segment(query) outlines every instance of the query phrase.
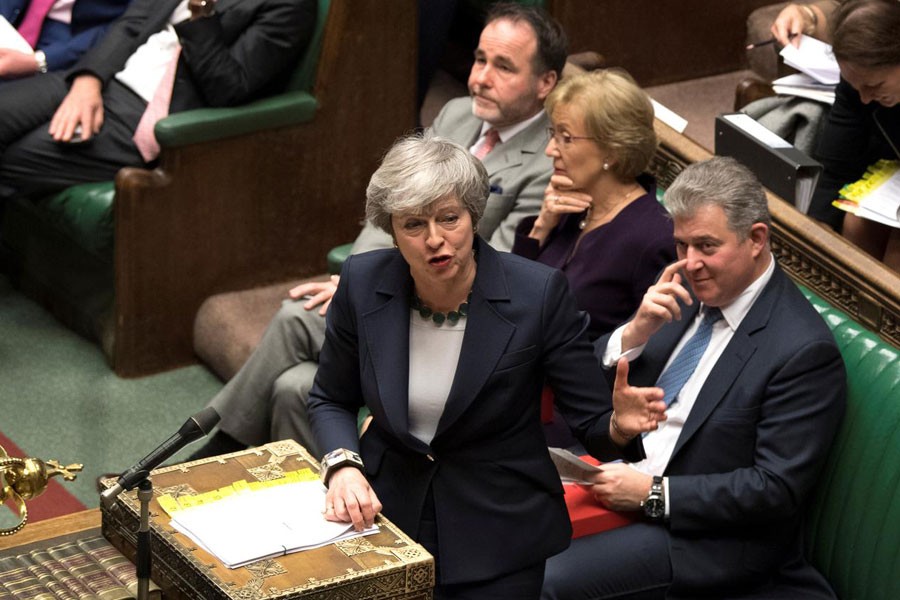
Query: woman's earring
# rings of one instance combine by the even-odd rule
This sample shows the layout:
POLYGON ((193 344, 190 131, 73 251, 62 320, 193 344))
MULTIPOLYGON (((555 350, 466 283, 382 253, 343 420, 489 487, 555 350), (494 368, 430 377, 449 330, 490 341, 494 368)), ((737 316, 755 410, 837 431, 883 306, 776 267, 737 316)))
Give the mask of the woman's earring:
POLYGON ((609 169, 609 164, 608 162, 604 162, 602 166, 603 170, 608 171, 609 169))

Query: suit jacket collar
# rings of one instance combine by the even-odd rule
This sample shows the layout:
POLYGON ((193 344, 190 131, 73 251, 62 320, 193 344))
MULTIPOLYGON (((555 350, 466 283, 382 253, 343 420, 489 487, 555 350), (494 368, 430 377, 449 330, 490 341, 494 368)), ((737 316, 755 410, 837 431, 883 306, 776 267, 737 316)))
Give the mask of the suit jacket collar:
MULTIPOLYGON (((492 152, 483 158, 483 163, 490 177, 503 170, 518 167, 531 155, 543 152, 546 145, 546 136, 545 131, 548 126, 548 120, 545 113, 526 128, 508 140, 503 142, 498 150, 502 147, 503 151, 492 152)), ((478 131, 480 134, 480 125, 478 131)))
MULTIPOLYGON (((374 307, 362 315, 369 354, 374 365, 374 374, 380 399, 387 417, 386 428, 411 448, 427 453, 428 447, 409 433, 408 411, 409 407, 408 387, 410 298, 413 284, 407 264, 398 251, 379 277, 374 307)), ((435 437, 439 438, 473 403, 505 350, 516 327, 498 312, 493 303, 508 301, 510 294, 500 255, 477 235, 475 243, 478 265, 458 368, 435 437)))
MULTIPOLYGON (((771 278, 744 318, 710 373, 697 397, 674 448, 669 464, 673 461, 682 447, 687 443, 727 394, 736 379, 757 349, 757 345, 754 336, 766 327, 786 285, 793 285, 777 264, 771 278)), ((695 315, 698 309, 696 301, 690 314, 695 315)), ((678 328, 683 333, 687 325, 678 328)), ((682 319, 689 324, 691 319, 682 319)), ((680 335, 674 339, 676 344, 680 335)))

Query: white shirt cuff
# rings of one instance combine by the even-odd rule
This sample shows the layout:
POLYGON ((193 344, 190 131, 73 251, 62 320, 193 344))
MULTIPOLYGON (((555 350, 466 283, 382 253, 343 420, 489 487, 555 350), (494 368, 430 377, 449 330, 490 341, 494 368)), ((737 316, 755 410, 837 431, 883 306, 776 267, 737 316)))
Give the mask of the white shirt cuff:
POLYGON ((613 332, 610 337, 603 355, 602 361, 604 368, 614 368, 620 359, 624 357, 629 363, 640 356, 646 344, 641 345, 622 352, 622 337, 625 325, 622 325, 613 332))

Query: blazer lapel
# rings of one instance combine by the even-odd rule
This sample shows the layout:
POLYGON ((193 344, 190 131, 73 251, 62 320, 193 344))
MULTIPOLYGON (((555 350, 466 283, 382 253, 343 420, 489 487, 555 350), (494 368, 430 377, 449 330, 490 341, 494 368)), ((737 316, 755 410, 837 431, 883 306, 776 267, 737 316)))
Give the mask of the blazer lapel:
POLYGON ((499 255, 483 240, 476 238, 478 254, 478 269, 474 284, 465 333, 455 376, 445 407, 436 432, 436 437, 446 430, 470 407, 494 371, 495 366, 503 355, 515 330, 515 325, 503 317, 496 309, 493 303, 507 301, 511 298, 499 255))
POLYGON ((671 464, 678 452, 691 438, 728 393, 736 379, 757 349, 752 336, 767 325, 785 277, 776 265, 775 272, 762 293, 752 306, 711 371, 709 376, 702 387, 685 423, 669 462, 671 464))
POLYGON ((388 421, 385 428, 391 430, 399 439, 403 439, 411 446, 422 446, 421 442, 409 434, 408 411, 409 319, 409 300, 412 282, 407 265, 398 252, 395 259, 383 273, 375 293, 377 297, 377 305, 362 316, 368 355, 373 365, 379 398, 388 421))

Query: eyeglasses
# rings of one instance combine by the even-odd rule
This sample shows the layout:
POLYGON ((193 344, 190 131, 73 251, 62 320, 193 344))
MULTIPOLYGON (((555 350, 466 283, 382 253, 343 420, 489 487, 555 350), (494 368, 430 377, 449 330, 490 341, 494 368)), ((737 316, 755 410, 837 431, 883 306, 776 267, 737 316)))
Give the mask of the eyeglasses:
POLYGON ((591 136, 574 136, 566 132, 557 132, 554 127, 549 127, 548 132, 549 136, 554 139, 557 145, 564 147, 571 145, 575 140, 594 140, 595 138, 591 136))

